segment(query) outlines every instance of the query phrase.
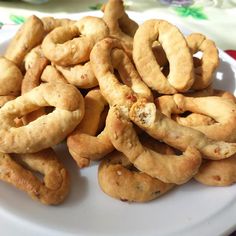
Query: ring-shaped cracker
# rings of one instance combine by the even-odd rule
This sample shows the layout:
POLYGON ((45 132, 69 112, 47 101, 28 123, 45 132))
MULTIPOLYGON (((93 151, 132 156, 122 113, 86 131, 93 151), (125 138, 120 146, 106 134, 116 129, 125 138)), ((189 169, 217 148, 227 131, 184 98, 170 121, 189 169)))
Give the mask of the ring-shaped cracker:
POLYGON ((76 21, 70 19, 64 18, 45 17, 41 18, 41 20, 43 24, 45 32, 48 33, 52 31, 54 29, 61 26, 65 26, 70 25, 75 23, 76 21))
POLYGON ((83 97, 77 89, 71 85, 59 83, 58 84, 50 83, 46 83, 39 86, 12 101, 7 102, 0 110, 0 118, 1 122, 0 133, 0 151, 7 153, 32 153, 52 146, 62 141, 79 123, 83 117, 84 113, 84 104, 83 97), (40 108, 46 106, 50 106, 55 107, 54 111, 33 121, 25 126, 15 127, 14 119, 25 115, 40 108))
POLYGON ((142 129, 146 131, 149 135, 156 139, 161 140, 173 147, 183 151, 190 146, 196 147, 204 156, 204 158, 215 160, 218 160, 230 157, 231 156, 236 153, 236 144, 222 141, 217 141, 209 138, 201 132, 192 128, 179 125, 178 123, 172 120, 160 112, 156 107, 154 103, 150 103, 143 100, 144 101, 139 101, 134 104, 131 109, 129 115, 132 121, 142 129))
POLYGON ((123 2, 122 0, 110 0, 104 5, 103 5, 102 9, 104 12, 103 19, 109 28, 110 36, 120 39, 132 52, 133 44, 133 38, 136 31, 138 27, 138 24, 129 18, 125 11, 124 7, 123 2))
POLYGON ((105 108, 108 104, 101 94, 99 89, 90 90, 85 97, 85 114, 81 122, 77 127, 67 139, 67 145, 70 153, 76 162, 79 167, 82 168, 88 166, 91 160, 99 160, 107 154, 114 150, 114 148, 106 134, 106 127, 99 135, 95 136, 98 130, 99 125, 100 117, 105 108))
POLYGON ((95 76, 91 67, 91 63, 90 62, 86 62, 86 63, 82 65, 80 64, 73 66, 67 66, 69 67, 62 66, 58 66, 56 65, 57 70, 62 74, 69 83, 74 85, 79 88, 86 89, 92 88, 97 86, 98 84, 98 82, 95 76))
POLYGON ((193 89, 200 90, 205 88, 209 86, 212 82, 213 78, 213 74, 217 67, 218 67, 219 63, 218 49, 217 49, 215 44, 212 40, 208 39, 203 35, 199 33, 192 33, 186 37, 187 44, 190 49, 192 54, 194 54, 200 51, 202 52, 201 65, 198 67, 194 69, 195 75, 195 80, 192 86, 193 89))
POLYGON ((233 155, 233 156, 223 160, 216 160, 218 161, 211 160, 207 160, 203 162, 199 169, 199 171, 194 177, 194 179, 203 184, 211 186, 228 186, 234 184, 236 181, 236 155, 233 155))
POLYGON ((110 140, 117 150, 121 151, 137 169, 166 183, 182 184, 188 181, 196 174, 201 163, 201 156, 197 149, 188 145, 185 152, 181 156, 171 155, 164 155, 149 148, 142 145, 135 131, 132 123, 129 119, 128 115, 121 110, 118 106, 111 106, 107 117, 106 124, 108 129, 110 140))
POLYGON ((137 171, 135 171, 133 166, 125 156, 121 153, 115 151, 100 163, 98 173, 98 181, 101 188, 105 193, 114 198, 120 199, 121 201, 138 202, 146 202, 157 198, 164 194, 173 188, 175 184, 165 183, 144 173, 137 171))
POLYGON ((26 192, 32 199, 38 200, 43 203, 48 205, 49 204, 55 205, 61 203, 65 199, 68 194, 70 185, 68 173, 64 167, 58 160, 55 153, 52 149, 47 149, 37 153, 29 154, 20 154, 17 158, 19 163, 12 158, 7 154, 0 153, 0 179, 12 185, 21 190, 26 192), (38 172, 44 175, 43 181, 41 181, 35 176, 31 170, 38 172))
POLYGON ((95 43, 100 40, 109 35, 109 30, 103 20, 97 17, 88 16, 84 17, 72 25, 58 27, 53 30, 47 35, 43 41, 42 46, 43 52, 46 57, 51 61, 56 64, 64 66, 76 65, 76 64, 88 61, 90 53, 95 43))
POLYGON ((191 88, 194 81, 193 64, 193 59, 184 37, 177 27, 164 20, 149 20, 140 25, 134 37, 133 52, 133 58, 138 71, 145 83, 151 88, 163 94, 172 94, 178 92, 176 91, 184 92, 191 88), (170 71, 168 76, 166 78, 161 71, 161 67, 158 64, 153 53, 152 46, 154 41, 158 40, 165 52, 169 62, 170 71))
POLYGON ((41 77, 41 81, 46 82, 61 83, 65 83, 67 84, 68 82, 64 77, 55 67, 51 65, 47 65, 43 71, 41 77))
POLYGON ((3 57, 0 57, 0 69, 1 73, 0 78, 0 97, 5 96, 12 96, 19 95, 21 90, 21 85, 23 77, 23 76, 19 68, 11 61, 3 57))
POLYGON ((229 142, 236 142, 236 106, 235 102, 229 99, 215 96, 201 97, 196 98, 190 97, 186 97, 180 94, 175 94, 173 98, 179 110, 183 111, 181 112, 189 111, 206 115, 214 119, 216 123, 210 125, 204 126, 206 125, 200 126, 194 126, 193 128, 202 132, 208 137, 215 140, 221 140, 229 142))
POLYGON ((33 48, 41 43, 45 35, 45 33, 42 21, 40 19, 33 15, 34 16, 30 16, 17 32, 10 42, 8 46, 4 55, 5 57, 13 62, 18 66, 22 66, 21 65, 26 54, 33 48))

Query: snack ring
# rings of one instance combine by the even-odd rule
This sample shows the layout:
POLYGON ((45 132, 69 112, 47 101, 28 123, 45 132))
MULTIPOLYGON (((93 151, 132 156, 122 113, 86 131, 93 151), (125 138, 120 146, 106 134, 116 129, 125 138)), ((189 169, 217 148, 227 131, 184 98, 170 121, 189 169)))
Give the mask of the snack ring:
POLYGON ((45 35, 45 33, 42 21, 40 19, 33 15, 34 16, 30 16, 17 32, 13 38, 8 46, 4 55, 5 57, 13 62, 18 66, 22 66, 21 65, 26 54, 33 48, 41 43, 45 35))
POLYGON ((120 201, 139 202, 146 202, 157 198, 173 188, 174 184, 165 183, 144 173, 135 171, 135 169, 126 157, 121 153, 117 152, 113 152, 105 159, 100 163, 98 173, 98 181, 101 188, 104 192, 110 196, 122 200, 120 201))
POLYGON ((198 67, 194 69, 195 75, 195 80, 192 87, 194 89, 200 90, 205 88, 209 86, 212 82, 213 78, 213 73, 218 66, 219 64, 219 60, 218 51, 213 41, 208 39, 203 35, 199 33, 193 33, 186 37, 187 44, 190 49, 192 54, 194 54, 198 52, 198 51, 202 51, 203 53, 201 60, 201 65, 198 67))
POLYGON ((202 163, 201 167, 199 168, 199 172, 194 176, 195 180, 203 184, 211 186, 228 186, 234 184, 236 181, 236 154, 231 157, 223 160, 213 161, 215 160, 208 160, 202 163))
POLYGON ((45 32, 48 33, 54 29, 61 26, 66 26, 72 24, 74 24, 76 21, 64 18, 45 17, 41 18, 41 20, 43 24, 45 32))
POLYGON ((77 89, 71 85, 64 84, 60 83, 56 84, 52 83, 46 83, 39 86, 12 101, 7 102, 0 110, 0 118, 1 122, 0 133, 0 151, 6 153, 32 153, 52 146, 63 140, 79 123, 83 117, 84 113, 84 104, 83 97, 77 89), (40 108, 46 106, 51 106, 55 107, 54 111, 33 121, 26 126, 14 127, 14 119, 25 115, 40 108))
POLYGON ((21 71, 19 69, 14 63, 7 59, 3 57, 0 57, 0 69, 1 73, 0 78, 0 97, 5 96, 10 96, 19 95, 20 93, 22 80, 23 78, 21 71))
POLYGON ((77 127, 67 139, 67 145, 70 153, 77 163, 77 165, 81 168, 88 166, 91 160, 99 160, 107 154, 114 150, 114 148, 109 139, 106 133, 106 128, 100 134, 96 136, 98 129, 100 119, 103 111, 106 105, 108 105, 106 101, 103 97, 98 89, 90 90, 85 97, 85 113, 84 117, 81 122, 77 127))
POLYGON ((7 154, 0 153, 0 179, 12 185, 21 190, 26 192, 32 199, 39 200, 41 203, 49 205, 50 204, 55 205, 61 203, 65 199, 68 194, 70 185, 69 176, 67 171, 57 158, 55 152, 51 149, 48 149, 32 154, 20 154, 17 158, 21 159, 22 165, 17 162, 7 154), (33 174, 33 170, 44 175, 43 181, 41 181, 33 174), (25 168, 26 165, 29 168, 25 168), (27 169, 30 168, 31 170, 27 169))
POLYGON ((131 122, 126 114, 124 114, 122 110, 116 106, 111 106, 107 117, 106 124, 108 129, 110 140, 117 150, 122 152, 137 169, 145 173, 166 183, 182 184, 188 181, 196 174, 201 163, 201 156, 197 149, 188 145, 185 152, 180 156, 178 156, 171 154, 164 155, 149 148, 143 146, 140 142, 131 122))
POLYGON ((185 126, 191 127, 198 126, 204 126, 211 125, 215 123, 215 120, 208 116, 196 113, 192 113, 185 117, 182 117, 177 115, 171 118, 174 120, 179 124, 185 126))
POLYGON ((204 158, 215 160, 218 160, 230 157, 231 156, 236 153, 236 143, 229 143, 222 141, 217 141, 209 138, 201 132, 192 128, 179 125, 178 123, 172 120, 160 112, 156 107, 154 103, 149 103, 145 101, 137 101, 132 107, 129 114, 132 121, 142 129, 146 131, 149 135, 156 139, 164 141, 165 143, 182 151, 186 150, 187 147, 192 146, 197 148, 204 156, 204 158))
POLYGON ((88 61, 90 53, 95 43, 108 35, 109 31, 105 23, 101 18, 87 16, 78 21, 72 25, 58 27, 53 30, 47 35, 43 41, 42 45, 43 53, 49 60, 58 65, 66 66, 75 65, 79 63, 88 61))
POLYGON ((131 51, 133 47, 133 38, 136 31, 138 27, 138 24, 129 18, 125 11, 124 7, 123 2, 122 0, 110 0, 104 5, 103 5, 102 9, 104 12, 103 20, 107 25, 108 27, 110 32, 110 36, 120 39, 131 51))
POLYGON ((67 80, 64 77, 55 67, 51 65, 47 65, 43 71, 41 77, 41 81, 45 82, 62 83, 66 83, 68 84, 67 80))
POLYGON ((95 87, 98 85, 98 82, 95 76, 91 67, 91 63, 89 62, 87 62, 83 65, 79 65, 64 67, 66 66, 56 66, 56 67, 69 83, 75 85, 75 86, 83 89, 87 89, 95 87))
POLYGON ((147 99, 152 101, 152 95, 150 89, 143 83, 134 66, 129 58, 126 54, 125 49, 123 45, 119 40, 111 38, 106 38, 97 43, 94 47, 90 55, 90 61, 95 75, 99 83, 99 86, 102 94, 109 104, 110 106, 114 104, 119 104, 125 107, 129 107, 137 100, 136 96, 144 97, 147 99), (114 74, 114 69, 117 69, 124 84, 121 84, 117 78, 114 74))
POLYGON ((189 111, 206 115, 214 119, 216 123, 209 125, 194 126, 193 128, 198 130, 204 133, 208 137, 215 140, 221 140, 229 142, 236 142, 236 106, 235 102, 229 99, 215 96, 202 97, 196 98, 190 97, 186 97, 180 94, 175 94, 173 98, 177 106, 182 112, 189 111))
POLYGON ((133 50, 133 58, 138 71, 145 83, 151 88, 163 94, 172 94, 178 92, 184 92, 190 89, 194 81, 193 65, 193 61, 192 56, 188 47, 185 39, 181 32, 175 26, 164 20, 149 20, 140 25, 134 37, 133 50), (156 60, 152 50, 152 43, 157 40, 158 40, 165 52, 169 62, 170 71, 168 77, 166 78, 161 71, 161 69, 156 60))
POLYGON ((28 53, 26 55, 24 58, 24 66, 26 71, 32 67, 37 61, 38 60, 43 57, 44 57, 42 50, 41 45, 39 45, 35 47, 28 53))

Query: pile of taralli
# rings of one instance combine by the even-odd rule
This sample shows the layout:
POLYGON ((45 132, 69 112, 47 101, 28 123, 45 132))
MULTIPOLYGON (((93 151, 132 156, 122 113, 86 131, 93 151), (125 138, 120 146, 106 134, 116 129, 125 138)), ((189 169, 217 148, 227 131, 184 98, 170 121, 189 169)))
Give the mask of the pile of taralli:
POLYGON ((98 181, 103 192, 122 201, 143 202, 157 198, 177 186, 185 183, 193 178, 203 184, 214 186, 227 186, 236 182, 236 108, 235 97, 227 91, 217 90, 212 87, 214 73, 219 63, 218 51, 213 41, 198 33, 193 33, 185 37, 176 26, 164 20, 156 19, 148 20, 139 25, 128 17, 121 0, 110 0, 102 6, 103 18, 87 16, 77 20, 64 19, 29 17, 10 42, 4 54, 0 59, 0 175, 0 179, 27 193, 33 198, 45 204, 59 204, 67 197, 70 187, 69 172, 57 157, 53 147, 66 140, 68 149, 79 168, 89 167, 91 161, 100 161, 98 171, 98 181), (195 57, 198 51, 202 52, 201 58, 195 57), (43 180, 38 177, 37 171, 44 176, 43 180))

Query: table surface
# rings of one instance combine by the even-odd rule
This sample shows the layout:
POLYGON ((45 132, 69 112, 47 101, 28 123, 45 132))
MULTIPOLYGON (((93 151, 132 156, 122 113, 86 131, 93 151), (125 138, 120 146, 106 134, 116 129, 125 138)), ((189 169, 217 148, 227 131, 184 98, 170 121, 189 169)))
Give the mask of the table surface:
MULTIPOLYGON (((227 1, 207 0, 183 1, 186 2, 193 2, 192 5, 176 7, 175 5, 171 4, 164 5, 159 2, 171 2, 173 1, 143 0, 144 1, 138 0, 134 1, 126 0, 125 5, 128 10, 141 12, 146 11, 151 11, 156 13, 157 18, 167 17, 172 19, 177 22, 181 22, 181 24, 190 30, 196 32, 201 32, 215 41, 218 47, 225 50, 230 49, 236 49, 236 17, 236 1, 234 0, 227 1)), ((104 1, 96 0, 88 0, 84 1, 76 0, 50 0, 43 4, 30 4, 25 2, 14 0, 8 1, 0 1, 0 9, 1 15, 0 24, 4 27, 9 24, 16 24, 21 23, 23 19, 32 14, 43 15, 51 15, 59 17, 66 13, 75 14, 79 12, 99 9, 101 5, 104 1)), ((25 0, 28 1, 46 1, 44 0, 25 0)))
MULTIPOLYGON (((228 1, 209 1, 211 0, 203 1, 184 1, 187 2, 193 2, 192 5, 175 7, 177 6, 170 4, 163 5, 158 0, 149 0, 143 1, 137 0, 139 1, 124 1, 127 10, 141 12, 155 12, 158 19, 159 18, 169 18, 178 23, 179 23, 191 31, 200 32, 204 34, 215 41, 217 46, 223 50, 236 49, 236 3, 234 0, 228 1)), ((0 10, 1 14, 0 23, 0 29, 7 27, 13 24, 22 24, 27 17, 33 14, 40 16, 48 15, 58 17, 62 17, 66 14, 75 14, 83 11, 98 10, 104 1, 88 0, 84 1, 76 0, 49 0, 48 2, 41 4, 32 4, 20 1, 0 1, 0 10)), ((42 0, 27 0, 30 1, 44 1, 42 0)), ((0 31, 0 42, 1 40, 1 29, 0 31)), ((161 1, 164 2, 172 2, 170 1, 161 1)), ((231 234, 236 236, 236 233, 231 234)))

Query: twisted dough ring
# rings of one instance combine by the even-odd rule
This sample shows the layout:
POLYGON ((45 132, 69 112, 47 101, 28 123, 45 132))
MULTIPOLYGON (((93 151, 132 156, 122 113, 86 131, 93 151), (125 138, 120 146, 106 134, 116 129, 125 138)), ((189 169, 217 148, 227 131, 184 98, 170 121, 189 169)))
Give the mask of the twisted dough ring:
MULTIPOLYGON (((174 187, 174 184, 167 184, 163 182, 144 173, 136 171, 132 164, 129 161, 122 153, 117 152, 113 152, 105 159, 100 163, 98 173, 98 181, 101 188, 104 192, 110 196, 122 200, 120 201, 139 202, 146 202, 154 199, 159 197, 163 194, 170 190, 174 187)), ((166 151, 162 153, 166 155, 166 151)))
POLYGON ((33 48, 41 43, 45 35, 43 24, 41 20, 35 16, 30 16, 27 20, 21 27, 17 32, 13 38, 8 46, 4 55, 5 57, 13 62, 18 66, 22 66, 21 65, 26 54, 33 48))
POLYGON ((91 67, 91 63, 89 61, 84 64, 80 64, 73 66, 60 66, 56 65, 57 70, 62 74, 69 83, 74 85, 79 88, 86 89, 92 88, 97 86, 98 84, 98 82, 95 76, 91 67))
POLYGON ((226 186, 234 184, 236 181, 236 155, 234 155, 226 159, 214 161, 215 160, 206 160, 206 161, 202 163, 201 167, 199 168, 199 172, 194 176, 195 180, 203 184, 213 186, 226 186))
POLYGON ((102 94, 109 104, 110 106, 114 104, 118 104, 130 107, 136 99, 136 96, 144 97, 150 101, 153 100, 151 92, 147 86, 142 82, 139 75, 136 70, 134 66, 127 55, 125 49, 123 45, 119 40, 111 38, 106 38, 97 43, 94 47, 90 55, 90 59, 93 70, 98 80, 100 89, 102 94), (121 84, 118 80, 114 74, 114 69, 117 69, 122 79, 125 84, 121 84))
POLYGON ((177 91, 184 92, 191 88, 194 81, 193 64, 192 56, 188 47, 185 39, 181 32, 177 28, 166 21, 162 20, 149 20, 140 25, 134 37, 133 52, 133 58, 136 66, 142 78, 147 85, 154 90, 158 91, 159 93, 170 94, 176 93, 177 91), (152 50, 152 43, 158 39, 165 52, 169 62, 170 72, 167 79, 161 71, 161 69, 156 60, 152 50))
POLYGON ((133 38, 136 31, 138 27, 138 24, 129 18, 125 11, 124 7, 123 2, 122 0, 110 0, 104 5, 103 5, 102 9, 104 12, 103 20, 104 20, 108 27, 110 32, 110 36, 120 39, 124 44, 126 44, 129 49, 132 50, 133 46, 133 38))
POLYGON ((98 89, 90 90, 85 97, 85 114, 83 119, 77 127, 67 139, 67 145, 70 153, 77 163, 77 165, 81 168, 88 166, 91 160, 96 160, 100 159, 110 152, 114 150, 114 148, 109 139, 106 133, 106 127, 97 137, 96 135, 99 125, 100 117, 105 108, 106 105, 108 105, 106 101, 103 97, 98 89))
POLYGON ((7 101, 14 99, 15 97, 16 96, 20 94, 22 80, 23 78, 22 74, 18 67, 12 62, 4 57, 0 57, 0 69, 1 73, 0 78, 0 106, 1 106, 7 101))
POLYGON ((0 118, 1 122, 0 133, 0 151, 7 153, 32 153, 53 146, 61 141, 76 127, 83 117, 84 113, 84 103, 83 98, 79 91, 71 85, 64 84, 60 83, 56 84, 52 83, 45 83, 47 84, 42 84, 29 92, 17 98, 13 101, 10 101, 3 106, 0 110, 0 118), (25 115, 44 106, 51 106, 56 107, 54 111, 46 115, 41 117, 25 126, 19 127, 18 128, 14 127, 14 119, 25 115))
POLYGON ((213 41, 208 39, 203 35, 199 33, 193 33, 186 37, 187 44, 190 49, 192 54, 194 54, 199 51, 202 51, 203 53, 202 57, 200 61, 201 65, 194 70, 195 74, 195 80, 192 87, 194 89, 200 90, 205 88, 209 86, 212 82, 213 78, 213 73, 219 64, 219 60, 218 51, 213 41))
MULTIPOLYGON (((90 58, 95 75, 98 79, 100 88, 103 95, 106 99, 111 107, 110 108, 106 122, 106 125, 108 129, 109 138, 116 149, 122 152, 128 157, 129 161, 135 165, 140 170, 154 177, 158 178, 164 182, 180 184, 190 179, 196 172, 201 162, 201 157, 198 151, 193 148, 189 148, 183 158, 178 158, 174 155, 169 156, 159 154, 143 147, 139 141, 135 131, 129 119, 128 114, 130 108, 137 98, 144 98, 151 101, 150 93, 146 86, 142 83, 140 79, 134 80, 133 83, 131 78, 131 89, 126 85, 122 85, 118 80, 113 73, 112 60, 110 59, 112 51, 120 53, 119 49, 123 48, 119 41, 115 39, 111 39, 107 38, 97 43, 90 54, 90 58), (139 160, 135 161, 137 156, 140 156, 139 160), (172 168, 176 168, 175 173, 173 173, 172 168), (163 161, 168 158, 171 161, 163 161), (101 55, 100 50, 104 53, 101 55), (140 86, 135 86, 136 84, 140 86)), ((134 74, 138 76, 134 69, 133 65, 130 62, 126 67, 131 67, 134 74)))
POLYGON ((90 53, 95 43, 108 35, 109 31, 105 23, 100 18, 87 16, 78 21, 73 25, 64 26, 58 27, 53 30, 47 35, 43 41, 42 46, 43 52, 46 57, 51 61, 56 64, 64 66, 75 65, 79 63, 88 61, 90 53))
POLYGON ((39 45, 35 47, 28 52, 24 58, 23 63, 24 61, 24 66, 26 71, 30 69, 37 61, 38 60, 41 58, 45 58, 43 54, 43 52, 41 46, 42 45, 39 45))
POLYGON ((62 165, 57 159, 55 152, 51 149, 46 149, 46 150, 31 154, 20 154, 17 160, 21 160, 22 165, 16 161, 7 154, 0 153, 0 179, 6 182, 11 184, 21 190, 29 194, 32 198, 41 202, 45 204, 51 204, 55 205, 61 203, 65 198, 68 194, 69 190, 69 178, 68 173, 62 165), (42 182, 37 178, 29 168, 34 171, 36 171, 44 175, 44 178, 42 182))
POLYGON ((70 19, 62 18, 45 17, 41 18, 41 20, 43 24, 45 32, 48 33, 52 31, 54 29, 61 26, 65 26, 70 25, 75 23, 76 21, 70 19))
POLYGON ((197 148, 204 156, 206 158, 214 160, 218 160, 230 157, 236 152, 236 143, 229 143, 222 141, 216 141, 209 138, 201 132, 197 130, 187 127, 180 125, 163 114, 157 109, 154 103, 149 103, 145 101, 137 101, 132 107, 129 114, 132 121, 142 129, 146 131, 150 136, 159 140, 162 140, 166 143, 180 150, 184 150, 191 145, 197 148))
POLYGON ((41 75, 41 81, 46 82, 63 83, 69 84, 68 83, 68 82, 65 78, 55 67, 51 65, 47 65, 43 71, 41 75))
POLYGON ((201 97, 186 97, 180 94, 176 94, 171 97, 165 98, 165 104, 171 104, 166 112, 168 106, 164 105, 164 102, 160 96, 159 101, 159 106, 161 103, 160 110, 169 117, 171 116, 171 113, 178 113, 176 114, 182 113, 186 111, 190 111, 196 113, 202 114, 212 118, 216 122, 212 123, 214 124, 194 126, 193 128, 200 131, 210 138, 216 140, 221 140, 229 142, 236 142, 236 106, 235 102, 230 99, 215 96, 201 97), (169 100, 167 103, 167 99, 169 100))

